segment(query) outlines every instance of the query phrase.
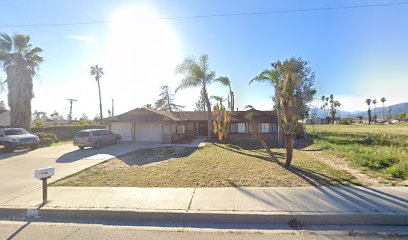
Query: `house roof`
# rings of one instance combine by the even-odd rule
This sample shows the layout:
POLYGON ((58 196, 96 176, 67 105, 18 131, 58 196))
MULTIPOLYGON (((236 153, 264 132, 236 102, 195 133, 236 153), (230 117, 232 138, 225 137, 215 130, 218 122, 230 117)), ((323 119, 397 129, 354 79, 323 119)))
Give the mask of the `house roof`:
MULTIPOLYGON (((207 112, 191 111, 170 112, 166 111, 157 110, 149 109, 137 108, 120 115, 108 118, 109 121, 132 122, 159 121, 169 120, 172 121, 207 121, 207 112)), ((271 111, 261 111, 252 109, 247 111, 237 111, 232 114, 231 122, 245 122, 248 120, 244 117, 249 113, 252 113, 254 121, 259 122, 277 122, 275 114, 271 111)))

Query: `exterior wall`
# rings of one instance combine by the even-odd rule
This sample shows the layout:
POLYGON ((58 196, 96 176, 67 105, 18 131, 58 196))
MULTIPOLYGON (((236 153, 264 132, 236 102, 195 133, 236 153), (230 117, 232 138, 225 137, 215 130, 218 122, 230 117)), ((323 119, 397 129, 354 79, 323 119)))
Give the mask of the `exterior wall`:
MULTIPOLYGON (((236 133, 232 134, 229 134, 228 137, 230 140, 235 141, 249 141, 256 140, 255 136, 253 134, 245 133, 236 133)), ((277 133, 261 133, 261 135, 265 141, 272 141, 276 140, 277 142, 277 137, 278 137, 277 133)))

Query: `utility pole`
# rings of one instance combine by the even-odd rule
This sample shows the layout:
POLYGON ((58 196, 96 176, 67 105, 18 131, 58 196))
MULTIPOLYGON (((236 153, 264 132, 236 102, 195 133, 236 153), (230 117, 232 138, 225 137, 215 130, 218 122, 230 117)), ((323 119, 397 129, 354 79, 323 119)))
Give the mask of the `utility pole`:
POLYGON ((69 120, 70 125, 72 121, 72 108, 73 102, 75 102, 78 100, 74 99, 67 99, 70 103, 70 107, 69 120))
POLYGON ((114 112, 114 99, 112 99, 112 114, 111 112, 113 118, 114 115, 115 117, 114 112))

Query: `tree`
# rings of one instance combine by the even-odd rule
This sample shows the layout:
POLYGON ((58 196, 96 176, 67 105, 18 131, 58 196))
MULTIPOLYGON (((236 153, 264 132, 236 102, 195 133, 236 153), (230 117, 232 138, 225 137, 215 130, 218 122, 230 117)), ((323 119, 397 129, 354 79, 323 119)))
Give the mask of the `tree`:
POLYGON ((365 101, 368 106, 368 123, 370 126, 371 122, 371 111, 370 107, 372 100, 370 99, 366 99, 365 101))
POLYGON ((275 72, 275 67, 273 63, 272 65, 272 69, 266 69, 257 76, 250 80, 249 84, 253 83, 254 81, 261 82, 266 82, 273 86, 275 90, 275 104, 277 113, 278 123, 278 144, 281 145, 281 100, 280 96, 281 90, 281 79, 279 79, 276 70, 275 72))
POLYGON ((253 109, 255 108, 251 105, 247 105, 243 108, 248 109, 253 109))
POLYGON ((55 121, 56 120, 62 120, 64 119, 63 115, 59 114, 55 109, 54 111, 51 115, 50 113, 50 119, 55 121))
POLYGON ((218 139, 221 141, 227 138, 228 132, 228 128, 231 118, 232 114, 231 112, 226 110, 225 107, 221 106, 221 108, 219 104, 216 104, 213 108, 213 114, 214 118, 213 125, 214 129, 214 133, 218 135, 218 139))
POLYGON ((162 92, 159 94, 160 98, 155 103, 155 109, 160 110, 172 112, 173 111, 180 111, 185 106, 178 105, 173 102, 174 100, 174 94, 171 93, 168 86, 163 86, 160 88, 162 92))
POLYGON ((308 91, 313 89, 313 84, 314 74, 308 66, 308 62, 301 59, 292 58, 283 62, 278 61, 272 65, 276 70, 277 77, 280 79, 282 84, 280 93, 282 105, 282 131, 285 137, 286 161, 286 166, 290 167, 293 156, 294 138, 298 125, 299 120, 303 117, 302 111, 297 111, 298 108, 307 104, 313 99, 314 93, 304 93, 305 89, 303 86, 307 85, 309 89, 306 90, 308 91), (311 97, 308 95, 311 94, 311 97))
POLYGON ((201 89, 200 91, 200 95, 199 99, 195 102, 195 111, 206 111, 205 104, 205 99, 203 95, 203 91, 201 89))
POLYGON ((382 96, 381 101, 383 105, 383 110, 382 108, 383 112, 383 120, 385 120, 385 103, 387 100, 384 96, 383 98, 382 96))
POLYGON ((5 111, 6 110, 6 106, 3 100, 1 100, 0 103, 0 111, 5 111))
POLYGON ((176 89, 176 92, 183 89, 195 87, 200 87, 202 91, 202 94, 206 104, 207 109, 208 133, 207 139, 210 140, 211 136, 211 104, 209 100, 209 96, 207 90, 207 86, 212 83, 215 77, 215 72, 209 69, 208 58, 208 54, 204 54, 200 56, 198 61, 192 57, 187 57, 176 69, 177 73, 185 75, 181 81, 176 89))
POLYGON ((321 95, 322 103, 321 109, 323 110, 323 114, 322 118, 326 119, 326 107, 328 107, 329 97, 327 97, 323 95, 322 97, 321 95))
POLYGON ((341 106, 341 103, 338 101, 334 99, 334 95, 332 93, 329 97, 330 101, 329 100, 330 106, 330 112, 332 123, 333 124, 334 124, 336 116, 337 110, 337 108, 341 106))
POLYGON ((376 121, 377 120, 376 109, 377 100, 375 98, 372 102, 374 106, 374 110, 373 108, 374 114, 374 121, 376 121))
POLYGON ((33 114, 34 122, 39 121, 45 121, 49 120, 49 119, 46 112, 39 111, 35 110, 33 114))
POLYGON ((43 58, 39 55, 43 50, 38 47, 33 47, 30 42, 30 38, 28 35, 18 34, 13 35, 12 37, 4 33, 0 37, 0 61, 3 65, 3 69, 6 73, 7 77, 4 83, 7 83, 8 95, 8 102, 10 109, 10 119, 11 125, 21 127, 30 130, 31 118, 31 101, 34 96, 33 91, 33 78, 37 73, 39 66, 43 61, 43 58))
POLYGON ((153 109, 153 108, 152 104, 146 104, 141 108, 148 109, 153 109))
POLYGON ((84 112, 79 120, 81 121, 85 121, 89 120, 86 114, 84 112))
POLYGON ((228 101, 228 107, 232 113, 234 110, 234 103, 235 105, 234 97, 234 93, 231 88, 231 83, 228 77, 224 76, 222 77, 220 77, 214 80, 216 82, 218 82, 225 86, 227 86, 229 88, 228 101))
POLYGON ((100 108, 99 118, 100 120, 100 124, 103 124, 103 120, 102 105, 101 93, 100 84, 100 79, 104 73, 103 70, 103 68, 101 68, 97 65, 93 66, 91 66, 91 70, 90 72, 91 76, 95 76, 95 80, 97 81, 98 87, 99 96, 100 108))
POLYGON ((222 98, 223 97, 213 95, 213 96, 210 97, 210 99, 212 99, 216 101, 216 103, 217 101, 219 105, 222 109, 224 107, 222 103, 222 102, 226 100, 222 98))

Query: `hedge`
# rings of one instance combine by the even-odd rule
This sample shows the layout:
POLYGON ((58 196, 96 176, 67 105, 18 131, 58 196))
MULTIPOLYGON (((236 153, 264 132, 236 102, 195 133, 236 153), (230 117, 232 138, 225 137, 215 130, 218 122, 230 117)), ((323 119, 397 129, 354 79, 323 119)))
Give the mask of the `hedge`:
POLYGON ((105 129, 106 127, 102 125, 81 125, 77 126, 69 125, 65 125, 61 126, 41 127, 34 127, 30 129, 33 134, 38 133, 50 133, 54 134, 61 140, 72 140, 75 136, 75 134, 79 131, 87 129, 105 129))

